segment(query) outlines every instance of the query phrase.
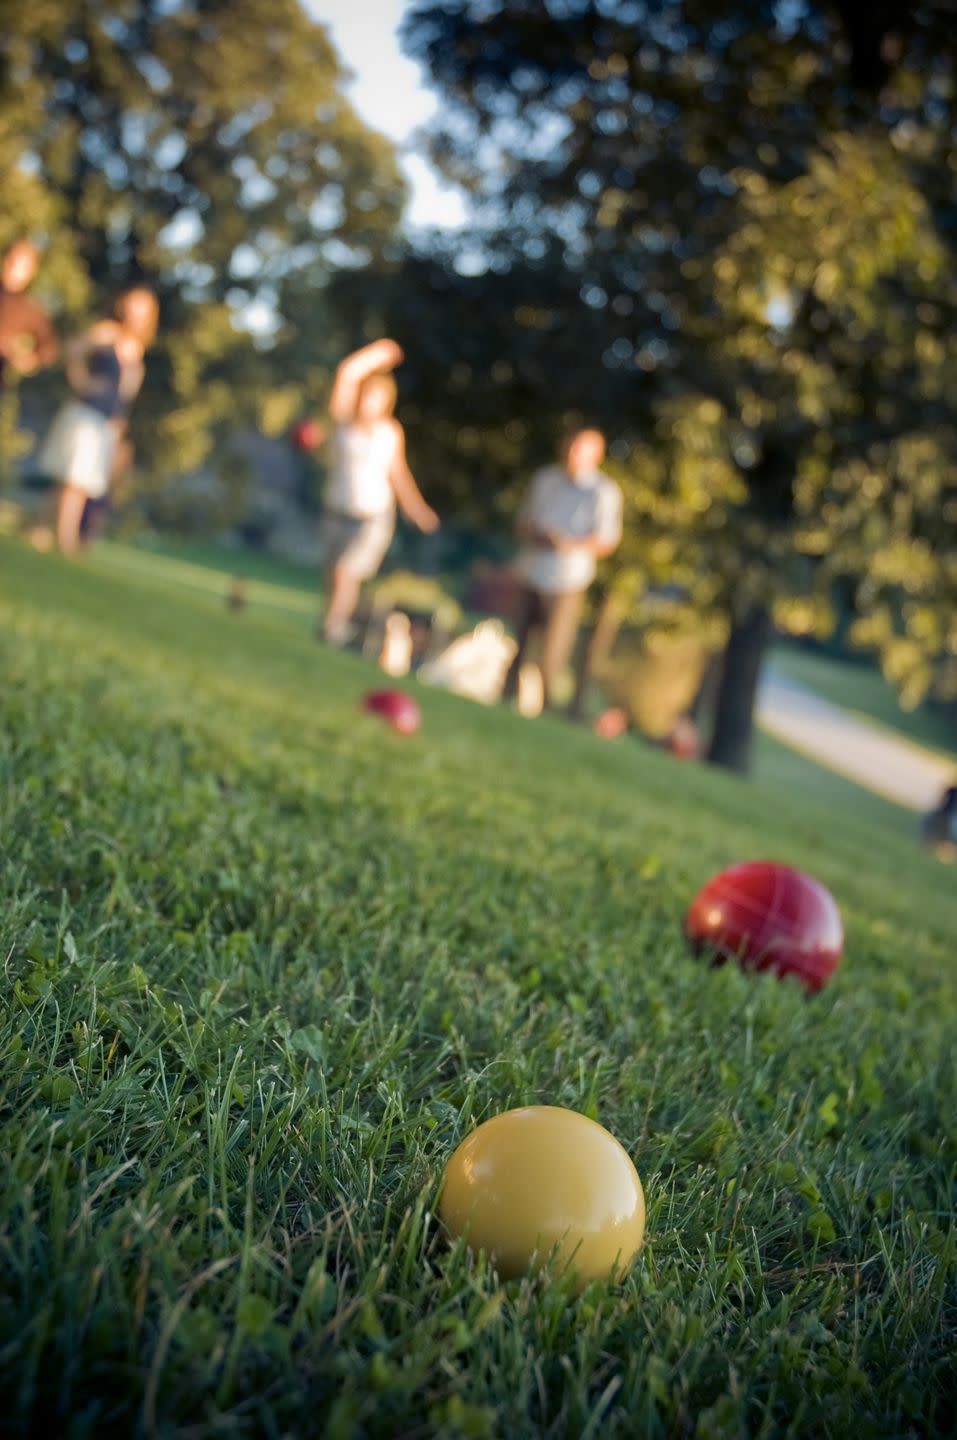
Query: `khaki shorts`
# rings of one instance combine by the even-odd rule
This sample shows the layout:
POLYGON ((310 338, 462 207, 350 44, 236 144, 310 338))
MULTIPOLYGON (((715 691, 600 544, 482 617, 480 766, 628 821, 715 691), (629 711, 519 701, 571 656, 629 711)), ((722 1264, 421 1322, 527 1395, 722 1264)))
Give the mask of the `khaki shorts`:
POLYGON ((329 570, 341 567, 351 575, 362 580, 370 579, 378 572, 394 534, 395 518, 393 513, 367 518, 345 516, 337 512, 327 511, 321 515, 319 535, 324 569, 329 570))

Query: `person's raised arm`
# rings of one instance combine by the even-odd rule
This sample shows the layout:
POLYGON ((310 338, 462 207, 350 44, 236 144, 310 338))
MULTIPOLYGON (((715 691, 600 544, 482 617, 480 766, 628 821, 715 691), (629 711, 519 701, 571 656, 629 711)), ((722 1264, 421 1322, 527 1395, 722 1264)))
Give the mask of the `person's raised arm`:
POLYGON ((345 425, 354 421, 359 391, 363 381, 373 374, 394 369, 403 359, 403 352, 397 343, 389 339, 380 339, 354 352, 341 362, 337 369, 329 404, 330 417, 336 424, 345 425))
POLYGON ((439 527, 439 517, 424 499, 407 463, 404 432, 397 420, 392 422, 395 445, 389 478, 398 503, 404 515, 424 533, 434 533, 439 527))

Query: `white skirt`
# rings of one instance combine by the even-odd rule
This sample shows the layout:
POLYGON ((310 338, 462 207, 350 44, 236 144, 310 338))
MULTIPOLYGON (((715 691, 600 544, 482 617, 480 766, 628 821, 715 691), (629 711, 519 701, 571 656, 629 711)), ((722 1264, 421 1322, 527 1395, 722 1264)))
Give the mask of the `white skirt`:
POLYGON ((75 400, 64 405, 55 417, 37 462, 41 470, 65 484, 71 485, 85 492, 91 499, 101 499, 108 492, 117 436, 116 428, 108 419, 89 406, 75 400))

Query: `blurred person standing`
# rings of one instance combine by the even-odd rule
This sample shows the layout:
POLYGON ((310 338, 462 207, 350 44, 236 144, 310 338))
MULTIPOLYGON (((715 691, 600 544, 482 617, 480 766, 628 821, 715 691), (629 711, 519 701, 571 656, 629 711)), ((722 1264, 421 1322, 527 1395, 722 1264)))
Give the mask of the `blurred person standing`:
POLYGON ((334 427, 332 464, 323 500, 320 528, 326 598, 323 635, 329 643, 340 646, 348 642, 362 583, 377 574, 395 531, 396 502, 408 519, 424 533, 435 533, 440 519, 424 499, 407 464, 404 430, 393 414, 397 391, 391 371, 404 359, 402 349, 392 340, 381 339, 349 355, 337 368, 329 408, 334 427))
POLYGON ((158 301, 151 290, 139 285, 123 293, 117 302, 113 318, 97 323, 65 347, 65 364, 73 396, 56 415, 39 460, 42 468, 60 482, 56 529, 57 544, 64 554, 74 554, 82 544, 81 526, 88 502, 105 500, 117 462, 130 458, 126 431, 128 412, 143 383, 145 353, 155 337, 158 321, 158 301))
POLYGON ((620 542, 622 530, 622 496, 619 486, 600 470, 607 449, 604 434, 595 428, 583 428, 571 433, 563 447, 560 462, 537 471, 518 514, 517 531, 522 545, 515 565, 521 588, 516 625, 518 647, 506 677, 504 698, 517 696, 519 675, 533 635, 540 629, 543 633, 541 668, 546 709, 554 707, 554 685, 570 658, 576 640, 585 595, 595 576, 597 560, 613 553, 620 542))
POLYGON ((11 371, 20 376, 28 376, 53 362, 57 356, 59 347, 53 326, 45 310, 26 293, 35 279, 40 264, 40 252, 30 240, 20 239, 11 245, 0 264, 0 386, 9 381, 11 371))

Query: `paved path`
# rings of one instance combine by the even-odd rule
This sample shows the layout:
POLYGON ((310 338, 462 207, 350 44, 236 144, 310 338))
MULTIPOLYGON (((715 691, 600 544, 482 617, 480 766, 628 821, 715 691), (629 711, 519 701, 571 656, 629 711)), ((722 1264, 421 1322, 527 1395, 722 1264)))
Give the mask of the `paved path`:
POLYGON ((866 721, 815 694, 769 666, 759 689, 757 716, 759 726, 777 739, 862 786, 909 809, 922 812, 932 808, 945 786, 955 782, 957 763, 900 736, 874 722, 866 721))

